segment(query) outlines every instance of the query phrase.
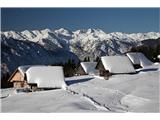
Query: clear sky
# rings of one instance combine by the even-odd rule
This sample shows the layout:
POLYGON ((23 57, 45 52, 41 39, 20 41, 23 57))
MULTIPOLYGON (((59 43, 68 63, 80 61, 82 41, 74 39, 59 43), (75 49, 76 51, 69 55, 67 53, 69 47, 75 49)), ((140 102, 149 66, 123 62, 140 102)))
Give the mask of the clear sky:
POLYGON ((159 25, 160 9, 158 8, 2 8, 1 11, 1 30, 4 31, 13 30, 17 31, 21 31, 26 29, 30 30, 39 29, 43 29, 47 28, 51 29, 66 28, 70 30, 84 29, 93 28, 99 28, 105 31, 106 32, 124 32, 128 33, 137 32, 152 32, 150 31, 158 32, 159 30, 159 25))

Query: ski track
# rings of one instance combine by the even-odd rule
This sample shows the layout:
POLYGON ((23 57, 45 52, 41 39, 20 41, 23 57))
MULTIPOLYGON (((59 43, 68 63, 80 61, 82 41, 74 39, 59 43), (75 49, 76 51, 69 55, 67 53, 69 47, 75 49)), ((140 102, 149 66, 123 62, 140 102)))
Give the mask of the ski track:
POLYGON ((92 97, 90 97, 87 95, 83 93, 82 94, 82 95, 79 93, 67 88, 66 91, 67 91, 74 95, 79 95, 80 96, 86 100, 94 105, 97 109, 97 110, 102 111, 111 111, 110 108, 106 107, 107 106, 102 106, 99 102, 95 101, 92 97))
MULTIPOLYGON (((121 100, 118 100, 120 105, 121 106, 117 106, 113 108, 112 109, 113 106, 103 104, 105 105, 103 105, 97 101, 95 99, 84 93, 79 93, 75 91, 68 88, 65 90, 67 91, 74 95, 79 95, 80 96, 95 106, 98 111, 102 111, 106 112, 104 111, 113 112, 128 112, 127 107, 128 109, 128 106, 121 104, 121 100)), ((114 98, 116 98, 116 95, 114 95, 114 98)), ((118 91, 117 92, 118 94, 118 91)))
POLYGON ((2 99, 6 98, 10 96, 10 94, 8 94, 4 96, 0 96, 0 99, 2 99))

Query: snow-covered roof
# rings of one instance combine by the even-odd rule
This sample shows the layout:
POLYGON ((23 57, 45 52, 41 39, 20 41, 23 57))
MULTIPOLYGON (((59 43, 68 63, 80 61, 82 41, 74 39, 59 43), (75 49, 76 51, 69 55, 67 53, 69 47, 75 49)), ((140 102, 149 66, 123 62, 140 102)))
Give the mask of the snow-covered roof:
POLYGON ((26 72, 27 78, 27 82, 30 83, 36 83, 37 85, 37 87, 42 88, 65 88, 66 86, 65 81, 64 83, 64 78, 63 67, 59 66, 32 66, 34 67, 30 67, 26 72))
POLYGON ((143 67, 144 67, 148 66, 153 65, 153 61, 152 63, 148 58, 146 58, 144 54, 139 52, 129 52, 131 53, 127 53, 127 55, 134 65, 135 64, 139 64, 143 67))
POLYGON ((91 74, 97 71, 96 70, 95 68, 97 64, 97 62, 82 62, 80 63, 84 70, 87 74, 91 74))
POLYGON ((26 72, 30 67, 35 66, 44 66, 42 65, 26 65, 22 66, 19 66, 18 69, 23 76, 24 76, 26 72))
POLYGON ((18 69, 23 76, 24 76, 26 71, 32 66, 30 65, 25 65, 23 66, 19 66, 18 69))
POLYGON ((133 64, 140 64, 140 62, 139 57, 137 53, 132 53, 134 52, 130 53, 127 53, 127 55, 133 64))
POLYGON ((153 62, 152 62, 143 55, 145 54, 139 53, 140 65, 143 67, 149 66, 153 64, 153 62))
POLYGON ((105 69, 110 71, 112 73, 134 73, 135 71, 135 70, 132 64, 127 56, 103 56, 102 58, 101 56, 102 64, 103 64, 105 69))

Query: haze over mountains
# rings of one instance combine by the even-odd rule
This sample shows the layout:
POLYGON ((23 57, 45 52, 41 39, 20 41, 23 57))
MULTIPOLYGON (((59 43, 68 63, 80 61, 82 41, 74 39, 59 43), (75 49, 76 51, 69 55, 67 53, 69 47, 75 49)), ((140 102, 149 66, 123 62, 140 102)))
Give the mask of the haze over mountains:
POLYGON ((17 66, 27 64, 52 64, 58 62, 65 62, 69 59, 72 59, 76 61, 79 59, 83 60, 85 56, 89 56, 92 60, 96 58, 98 56, 109 55, 122 54, 130 49, 131 47, 140 45, 143 43, 140 41, 147 39, 156 39, 160 37, 160 33, 153 32, 145 33, 136 33, 128 34, 119 32, 107 33, 100 29, 91 29, 71 31, 63 28, 60 29, 56 30, 45 29, 43 30, 35 30, 31 31, 27 30, 20 32, 13 31, 1 32, 1 37, 2 51, 1 55, 2 57, 1 62, 7 64, 9 69, 11 69, 12 72, 17 66))

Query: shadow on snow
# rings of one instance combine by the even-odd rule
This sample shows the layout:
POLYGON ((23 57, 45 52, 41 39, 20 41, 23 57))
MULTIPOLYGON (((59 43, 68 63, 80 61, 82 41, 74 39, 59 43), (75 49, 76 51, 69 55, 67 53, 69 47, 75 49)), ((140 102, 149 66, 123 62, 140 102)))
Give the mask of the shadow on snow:
POLYGON ((86 78, 82 79, 74 80, 65 81, 68 86, 74 84, 85 82, 89 81, 89 80, 93 79, 93 77, 91 78, 86 78))

